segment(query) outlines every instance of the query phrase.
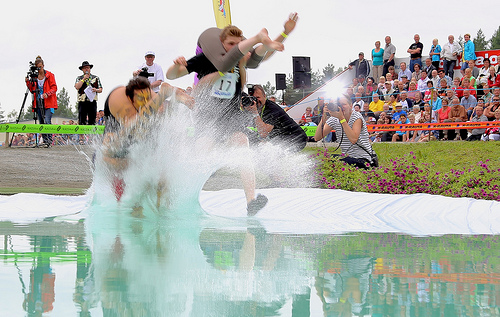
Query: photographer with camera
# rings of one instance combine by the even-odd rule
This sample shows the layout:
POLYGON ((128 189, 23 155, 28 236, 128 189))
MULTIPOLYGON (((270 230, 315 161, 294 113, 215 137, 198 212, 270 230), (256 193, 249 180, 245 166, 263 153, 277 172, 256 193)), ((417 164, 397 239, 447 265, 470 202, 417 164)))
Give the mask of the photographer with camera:
POLYGON ((79 68, 84 73, 76 78, 75 87, 78 92, 77 101, 78 99, 78 119, 79 125, 94 125, 96 120, 97 108, 97 93, 102 93, 102 87, 101 82, 98 76, 91 74, 91 70, 94 66, 85 60, 79 68))
POLYGON ((133 72, 133 77, 141 76, 147 78, 151 85, 151 91, 158 93, 160 89, 160 85, 164 82, 164 74, 162 69, 160 65, 154 63, 155 55, 154 51, 147 51, 145 54, 145 58, 146 62, 139 66, 137 70, 133 72))
POLYGON ((324 106, 323 111, 323 115, 318 126, 314 138, 317 142, 332 131, 335 131, 343 156, 340 160, 357 167, 366 169, 370 166, 378 167, 378 159, 369 141, 369 135, 367 130, 366 123, 360 113, 352 110, 352 104, 350 98, 343 95, 335 101, 331 100, 329 104, 324 106), (328 118, 327 114, 332 116, 328 118))
MULTIPOLYGON (((25 79, 26 84, 28 88, 33 95, 32 110, 36 115, 35 120, 38 118, 40 124, 51 124, 51 120, 54 110, 58 108, 57 103, 57 85, 55 79, 54 74, 44 69, 44 62, 40 56, 37 56, 34 63, 30 63, 30 69, 25 79)), ((45 148, 46 147, 50 147, 52 143, 52 134, 44 134, 42 135, 45 148)))
POLYGON ((260 138, 263 140, 268 140, 273 143, 283 145, 292 151, 297 152, 302 150, 307 145, 307 136, 303 129, 278 105, 267 98, 262 85, 249 86, 249 93, 251 96, 242 97, 242 109, 252 114, 254 119, 254 123, 260 138))

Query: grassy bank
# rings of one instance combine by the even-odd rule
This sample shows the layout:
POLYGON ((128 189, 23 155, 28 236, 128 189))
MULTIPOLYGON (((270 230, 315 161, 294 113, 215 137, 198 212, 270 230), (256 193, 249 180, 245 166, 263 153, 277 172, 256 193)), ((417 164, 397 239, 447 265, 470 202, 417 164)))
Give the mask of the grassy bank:
POLYGON ((11 195, 19 193, 35 193, 53 195, 66 195, 70 196, 77 195, 82 195, 86 193, 87 188, 70 188, 48 187, 0 187, 0 195, 11 195))
POLYGON ((431 142, 420 144, 386 143, 374 143, 374 149, 379 154, 380 167, 366 171, 347 166, 336 159, 329 157, 333 149, 326 150, 322 147, 312 153, 318 160, 317 174, 322 188, 337 188, 354 191, 400 194, 423 193, 437 194, 454 197, 469 197, 483 199, 500 200, 500 142, 431 142))
MULTIPOLYGON (((328 154, 333 152, 334 148, 308 147, 304 151, 314 157, 318 162, 318 178, 322 188, 340 188, 348 190, 377 192, 406 193, 420 192, 417 186, 409 186, 416 182, 422 186, 437 187, 436 189, 431 188, 434 193, 451 196, 468 196, 473 197, 476 192, 478 198, 489 199, 495 199, 495 191, 500 184, 498 178, 500 166, 500 142, 461 142, 399 143, 374 143, 373 146, 379 157, 381 168, 377 169, 365 174, 361 171, 351 170, 347 167, 329 160, 328 154), (490 194, 490 198, 485 196, 481 189, 490 194), (386 174, 382 172, 388 170, 386 174)), ((27 187, 0 187, 0 195, 9 195, 19 193, 41 193, 55 195, 79 195, 84 193, 86 188, 27 187)), ((64 158, 70 160, 75 153, 71 152, 64 158)))

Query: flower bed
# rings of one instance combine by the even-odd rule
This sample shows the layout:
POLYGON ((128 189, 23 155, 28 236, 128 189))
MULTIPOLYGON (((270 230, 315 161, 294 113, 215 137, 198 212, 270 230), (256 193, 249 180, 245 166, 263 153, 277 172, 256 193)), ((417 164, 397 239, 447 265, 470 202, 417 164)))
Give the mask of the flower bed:
POLYGON ((392 158, 382 163, 380 167, 367 170, 359 169, 346 164, 335 157, 332 157, 328 151, 323 149, 314 154, 318 162, 316 168, 321 188, 339 189, 362 192, 400 194, 424 193, 454 197, 469 197, 473 198, 500 201, 500 168, 492 168, 489 159, 477 162, 474 166, 451 169, 447 172, 437 171, 434 163, 419 162, 414 152, 410 152, 402 157, 392 158))

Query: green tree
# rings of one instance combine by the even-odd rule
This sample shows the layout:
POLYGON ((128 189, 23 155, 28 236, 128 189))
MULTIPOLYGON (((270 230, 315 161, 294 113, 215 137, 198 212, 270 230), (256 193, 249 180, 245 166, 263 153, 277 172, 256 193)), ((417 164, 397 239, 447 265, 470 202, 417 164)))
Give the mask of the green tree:
POLYGON ((7 114, 7 120, 10 122, 14 122, 16 119, 17 121, 18 111, 14 110, 13 110, 7 114))
POLYGON ((6 119, 5 115, 4 117, 4 112, 1 107, 1 102, 0 105, 0 123, 5 123, 6 119))
POLYGON ((335 76, 337 73, 335 70, 335 66, 332 64, 326 64, 328 65, 324 67, 322 71, 323 73, 322 81, 325 82, 326 82, 335 76))
POLYGON ((340 68, 340 67, 335 70, 335 66, 333 64, 329 64, 320 71, 315 71, 311 72, 311 87, 306 89, 293 89, 293 77, 290 73, 286 79, 287 88, 284 97, 285 103, 288 105, 293 104, 300 100, 340 73, 345 69, 340 68))
POLYGON ((463 49, 464 43, 464 39, 462 35, 460 34, 458 38, 458 43, 463 49))
POLYGON ((70 99, 70 98, 67 91, 64 87, 57 93, 57 97, 58 107, 54 112, 54 115, 57 116, 62 117, 71 118, 75 117, 75 115, 71 108, 70 99))
POLYGON ((266 84, 262 86, 265 92, 266 96, 276 95, 276 90, 274 86, 273 87, 269 80, 266 84))
POLYGON ((500 25, 499 27, 493 34, 493 35, 489 41, 490 47, 490 49, 500 49, 500 25))
POLYGON ((341 68, 343 67, 338 67, 336 70, 335 67, 333 64, 328 64, 328 65, 324 67, 322 71, 323 73, 322 81, 325 83, 327 82, 334 77, 339 74, 343 71, 347 69, 347 67, 341 68))
MULTIPOLYGON (((27 99, 24 107, 24 111, 21 115, 20 117, 20 121, 33 120, 34 118, 34 112, 32 112, 32 102, 31 98, 32 95, 30 94, 27 99)), ((14 120, 17 120, 19 113, 18 111, 14 110, 10 113, 9 112, 9 116, 10 118, 13 114, 14 116, 14 120)))
MULTIPOLYGON (((27 106, 25 105, 24 111, 21 115, 19 119, 21 120, 19 121, 28 120, 32 120, 33 118, 33 114, 31 111, 31 103, 27 101, 27 106)), ((16 122, 18 118, 19 114, 19 110, 13 110, 7 114, 7 118, 8 122, 16 122)))
POLYGON ((479 29, 477 33, 476 38, 473 39, 473 41, 475 48, 476 51, 480 51, 487 50, 488 48, 488 41, 487 41, 483 32, 482 29, 479 29))

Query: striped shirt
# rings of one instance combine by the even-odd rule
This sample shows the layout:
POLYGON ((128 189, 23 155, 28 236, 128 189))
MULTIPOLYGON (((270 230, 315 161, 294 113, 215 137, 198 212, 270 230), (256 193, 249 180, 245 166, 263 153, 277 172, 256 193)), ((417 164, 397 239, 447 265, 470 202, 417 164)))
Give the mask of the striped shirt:
POLYGON ((360 119, 362 122, 362 126, 360 134, 357 143, 353 145, 349 140, 345 132, 340 123, 339 119, 332 117, 329 118, 326 123, 333 129, 334 129, 337 137, 338 142, 341 142, 340 146, 343 154, 355 158, 362 158, 366 159, 371 162, 371 158, 370 154, 374 153, 369 140, 369 135, 367 130, 366 123, 362 116, 359 112, 353 111, 349 120, 348 125, 352 128, 356 120, 360 119))

